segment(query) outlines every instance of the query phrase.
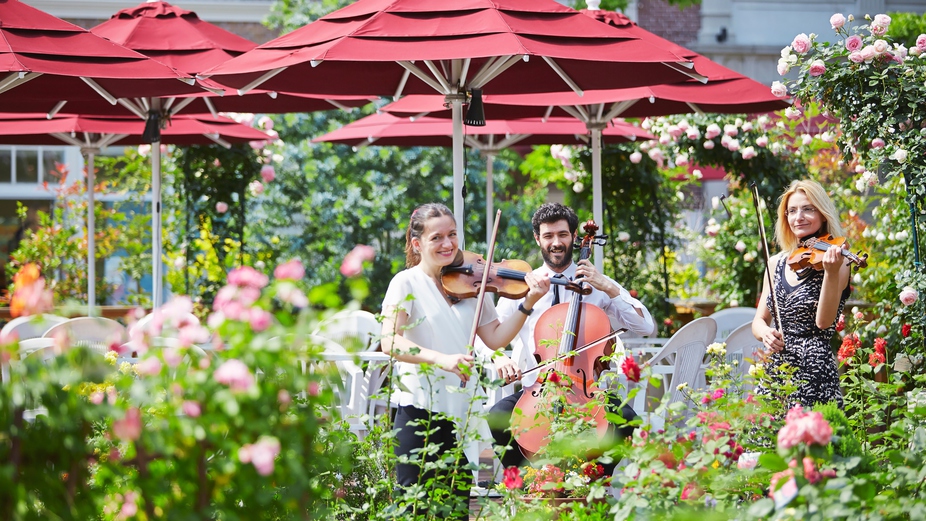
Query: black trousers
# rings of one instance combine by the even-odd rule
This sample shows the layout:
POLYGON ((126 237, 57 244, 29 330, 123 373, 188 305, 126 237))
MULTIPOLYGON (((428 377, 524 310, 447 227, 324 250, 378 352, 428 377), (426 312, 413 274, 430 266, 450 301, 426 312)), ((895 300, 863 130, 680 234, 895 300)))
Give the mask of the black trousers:
MULTIPOLYGON (((524 457, 519 446, 510 431, 510 423, 513 410, 523 393, 523 389, 498 401, 491 409, 489 415, 489 424, 496 446, 501 447, 504 452, 500 457, 500 461, 505 468, 512 466, 522 466, 528 463, 524 457), (507 445, 509 449, 503 450, 507 445)), ((611 423, 608 432, 620 440, 631 436, 635 427, 626 424, 619 427, 611 423)), ((637 418, 635 411, 628 405, 624 405, 620 410, 621 416, 627 421, 631 421, 637 418)), ((609 412, 616 413, 622 401, 613 395, 608 394, 609 412)), ((612 474, 617 462, 604 466, 606 474, 612 474)))
POLYGON ((400 406, 396 412, 395 426, 398 430, 395 451, 396 457, 405 456, 419 460, 412 463, 396 463, 396 483, 401 487, 408 487, 419 483, 426 486, 430 480, 445 487, 449 493, 451 485, 456 500, 453 506, 453 518, 460 516, 464 519, 468 518, 470 490, 472 485, 472 471, 462 467, 468 463, 457 441, 454 423, 447 419, 431 418, 431 412, 411 406, 400 406), (450 462, 446 468, 422 472, 423 463, 439 461, 454 449, 458 449, 459 459, 454 462, 450 462), (436 445, 439 449, 433 454, 421 455, 421 450, 427 445, 436 445), (437 430, 428 434, 424 433, 437 430))

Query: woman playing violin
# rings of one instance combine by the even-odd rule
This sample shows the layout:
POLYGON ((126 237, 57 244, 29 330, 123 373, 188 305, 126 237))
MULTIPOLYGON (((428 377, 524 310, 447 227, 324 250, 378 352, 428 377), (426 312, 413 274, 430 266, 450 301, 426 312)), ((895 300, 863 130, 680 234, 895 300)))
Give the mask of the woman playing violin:
MULTIPOLYGON (((427 457, 427 461, 435 461, 452 448, 462 446, 458 432, 478 386, 471 384, 460 390, 460 382, 467 382, 473 361, 468 344, 469 332, 475 320, 476 299, 455 299, 446 294, 440 282, 441 268, 453 262, 458 250, 456 225, 452 212, 443 204, 432 203, 419 206, 412 214, 406 233, 406 269, 395 275, 388 288, 383 303, 383 327, 382 350, 398 359, 394 398, 398 406, 395 423, 397 434, 396 456, 420 457, 426 441, 421 432, 435 429, 426 442, 439 446, 437 453, 427 457), (433 371, 425 370, 424 365, 433 365, 433 371), (428 430, 421 426, 430 421, 428 430)), ((452 469, 438 474, 420 471, 425 462, 397 464, 397 483, 404 488, 418 484, 426 486, 430 478, 449 487, 452 481, 459 503, 453 510, 460 515, 468 515, 469 486, 473 478, 469 470, 452 469)), ((500 323, 492 300, 486 295, 477 330, 478 337, 493 350, 507 346, 525 322, 526 315, 519 313, 500 323)), ((549 291, 550 283, 547 278, 529 274, 524 278, 530 288, 523 305, 528 309, 549 291)), ((476 463, 479 454, 467 449, 467 457, 476 463)))
MULTIPOLYGON (((835 206, 821 185, 812 181, 794 181, 780 199, 774 237, 783 251, 770 258, 769 269, 773 271, 773 290, 782 324, 776 329, 771 326, 774 305, 766 277, 752 328, 754 336, 763 342, 764 354, 768 359, 768 375, 782 378, 779 368, 784 362, 796 369, 794 380, 797 389, 789 400, 788 407, 799 405, 809 408, 816 404, 836 401, 841 408, 843 404, 836 362, 829 343, 835 332, 835 325, 849 295, 850 268, 839 246, 831 246, 822 254, 822 271, 809 268, 800 273, 785 267, 790 255, 808 239, 827 235, 844 236, 835 206)), ((757 390, 768 395, 768 389, 757 390)))

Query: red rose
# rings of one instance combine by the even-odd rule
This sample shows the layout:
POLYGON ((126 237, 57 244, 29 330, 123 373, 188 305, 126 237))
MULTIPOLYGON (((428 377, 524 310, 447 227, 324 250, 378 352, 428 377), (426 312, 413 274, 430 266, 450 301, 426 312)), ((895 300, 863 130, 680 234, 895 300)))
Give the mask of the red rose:
POLYGON ((909 337, 910 333, 911 333, 912 327, 910 324, 903 324, 901 331, 903 337, 905 338, 909 337))
POLYGON ((629 290, 630 297, 637 298, 638 294, 637 290, 629 290))
POLYGON ((555 371, 551 371, 547 379, 547 381, 548 381, 554 384, 559 384, 561 380, 559 373, 555 371))
POLYGON ((520 489, 523 485, 523 481, 520 475, 520 469, 514 465, 505 469, 503 483, 506 488, 510 490, 513 489, 520 489))
POLYGON ((627 356, 624 360, 621 366, 622 371, 629 381, 634 382, 639 382, 641 377, 641 371, 640 367, 632 356, 627 356))

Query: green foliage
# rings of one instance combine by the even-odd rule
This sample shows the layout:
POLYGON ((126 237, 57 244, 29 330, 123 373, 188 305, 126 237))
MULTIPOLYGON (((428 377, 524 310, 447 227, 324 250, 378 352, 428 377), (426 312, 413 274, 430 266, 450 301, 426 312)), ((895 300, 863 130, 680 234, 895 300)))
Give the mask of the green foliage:
POLYGON ((892 20, 888 30, 887 35, 897 42, 903 43, 906 47, 911 47, 915 46, 917 37, 922 34, 926 34, 926 14, 918 14, 910 12, 894 12, 889 14, 892 20))
POLYGON ((835 402, 821 403, 814 407, 814 410, 820 412, 833 429, 834 438, 830 446, 831 451, 831 455, 838 456, 845 459, 864 456, 864 452, 861 444, 855 434, 852 430, 851 425, 845 413, 835 402))

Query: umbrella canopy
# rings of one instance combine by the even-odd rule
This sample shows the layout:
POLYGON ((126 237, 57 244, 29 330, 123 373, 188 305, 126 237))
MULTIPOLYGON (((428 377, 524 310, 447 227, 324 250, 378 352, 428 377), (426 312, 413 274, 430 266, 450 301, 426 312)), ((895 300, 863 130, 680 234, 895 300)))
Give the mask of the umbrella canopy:
MULTIPOLYGON (((483 102, 489 117, 512 118, 570 116, 586 124, 591 134, 592 157, 593 211, 595 220, 600 222, 603 216, 603 201, 601 193, 601 170, 599 130, 615 117, 650 117, 694 112, 743 113, 766 112, 786 108, 788 103, 772 95, 769 88, 690 50, 655 35, 639 27, 622 14, 608 11, 588 10, 582 13, 614 28, 622 34, 652 43, 692 60, 697 70, 709 78, 706 84, 693 80, 678 83, 646 86, 633 88, 585 91, 581 96, 574 92, 485 95, 483 102)), ((428 115, 447 118, 452 117, 440 96, 408 96, 381 109, 399 116, 417 116, 428 115)), ((602 257, 600 247, 596 247, 595 263, 601 268, 602 257)))
POLYGON ((35 111, 35 106, 42 107, 37 111, 48 112, 64 101, 74 102, 96 100, 101 97, 114 105, 119 98, 201 92, 194 79, 150 58, 93 34, 86 30, 27 5, 17 0, 0 0, 0 111, 11 112, 35 111))
POLYGON ((690 61, 594 20, 551 0, 461 0, 453 2, 424 2, 420 0, 360 0, 299 29, 264 44, 203 74, 244 92, 257 87, 283 91, 318 94, 397 95, 438 91, 452 107, 454 125, 454 209, 457 222, 463 223, 463 149, 462 106, 472 89, 490 89, 494 94, 620 88, 683 81, 691 78, 690 61))
MULTIPOLYGON (((199 19, 195 13, 161 1, 151 1, 116 13, 108 20, 90 30, 95 34, 168 64, 187 74, 195 75, 254 48, 256 44, 217 26, 199 19)), ((249 96, 224 96, 224 88, 206 80, 212 92, 201 92, 185 98, 145 99, 141 104, 124 101, 123 105, 141 118, 152 116, 155 121, 178 114, 195 114, 210 113, 217 117, 219 112, 253 112, 268 113, 305 112, 362 106, 370 101, 369 97, 358 96, 329 99, 319 96, 293 95, 268 91, 255 91, 249 96)), ((154 282, 153 305, 157 308, 161 302, 161 222, 159 150, 156 146, 152 152, 153 175, 152 222, 153 278, 154 282)), ((98 103, 92 106, 83 104, 80 111, 84 114, 113 114, 112 110, 98 103)))
MULTIPOLYGON (((465 127, 465 144, 487 156, 486 185, 486 220, 487 242, 489 242, 494 219, 493 157, 502 149, 517 145, 556 144, 589 144, 588 130, 585 125, 572 117, 543 119, 488 120, 484 127, 465 127)), ((315 138, 312 142, 328 142, 352 145, 356 147, 371 145, 396 146, 451 146, 453 129, 450 120, 424 117, 416 119, 402 118, 386 113, 379 113, 361 119, 322 136, 315 138)), ((608 142, 622 142, 638 139, 653 139, 652 135, 640 128, 621 121, 615 121, 602 132, 608 142)))
MULTIPOLYGON (((100 148, 116 144, 139 144, 143 142, 142 136, 145 131, 145 122, 133 116, 115 117, 97 117, 74 115, 58 115, 50 119, 44 114, 8 114, 0 114, 0 143, 7 144, 53 145, 64 144, 80 147, 87 161, 88 213, 88 314, 93 317, 95 301, 95 257, 94 174, 94 158, 100 148)), ((173 118, 167 128, 162 131, 162 141, 167 144, 187 145, 217 143, 227 147, 233 143, 266 140, 270 137, 258 130, 223 117, 179 115, 173 118)))
MULTIPOLYGON (((199 18, 195 13, 162 1, 151 1, 117 12, 108 20, 92 28, 92 33, 169 65, 186 74, 196 75, 256 47, 255 43, 199 18)), ((307 112, 339 108, 344 109, 366 105, 372 98, 368 96, 334 96, 330 97, 299 95, 260 90, 248 96, 226 95, 222 86, 207 82, 213 88, 213 92, 202 92, 179 99, 162 100, 161 110, 170 115, 181 113, 194 114, 226 112, 246 112, 269 113, 307 112)), ((96 103, 92 105, 83 104, 80 109, 81 114, 112 114, 104 104, 96 103)))

